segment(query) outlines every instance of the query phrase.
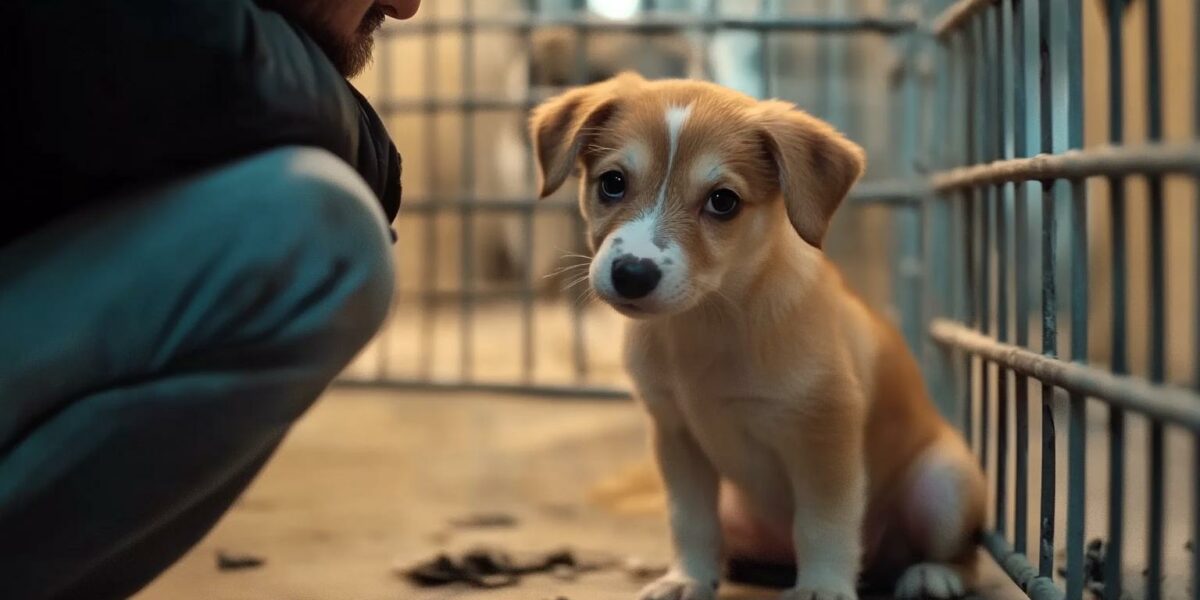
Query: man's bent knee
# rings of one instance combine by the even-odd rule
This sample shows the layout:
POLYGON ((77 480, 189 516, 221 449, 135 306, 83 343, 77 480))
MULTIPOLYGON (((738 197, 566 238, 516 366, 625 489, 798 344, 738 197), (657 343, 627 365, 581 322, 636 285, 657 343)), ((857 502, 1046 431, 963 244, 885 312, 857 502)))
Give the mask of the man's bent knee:
POLYGON ((339 370, 376 333, 386 316, 391 303, 394 287, 394 271, 390 234, 378 199, 356 172, 339 158, 324 150, 308 148, 289 148, 278 151, 284 167, 283 192, 294 191, 294 195, 284 193, 281 218, 290 214, 300 228, 301 235, 312 235, 305 242, 317 245, 329 255, 331 268, 352 283, 354 290, 338 308, 340 314, 331 325, 331 334, 343 337, 348 354, 337 357, 339 370))
POLYGON ((322 321, 317 335, 321 348, 313 353, 326 369, 341 370, 380 328, 390 306, 395 283, 390 234, 377 199, 364 182, 344 161, 323 150, 308 148, 284 148, 252 157, 230 168, 230 176, 244 186, 237 211, 245 216, 237 225, 239 242, 247 247, 246 276, 284 277, 281 286, 306 285, 311 314, 295 314, 295 318, 322 321))

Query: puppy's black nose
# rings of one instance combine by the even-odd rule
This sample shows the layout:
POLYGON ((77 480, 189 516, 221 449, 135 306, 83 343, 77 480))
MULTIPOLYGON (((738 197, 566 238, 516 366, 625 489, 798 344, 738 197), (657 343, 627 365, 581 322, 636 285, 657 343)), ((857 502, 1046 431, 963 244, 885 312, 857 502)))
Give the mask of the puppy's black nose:
POLYGON ((646 258, 640 259, 629 254, 625 254, 613 261, 611 269, 613 287, 623 297, 629 299, 637 299, 645 296, 652 292, 661 278, 661 272, 655 262, 646 258))

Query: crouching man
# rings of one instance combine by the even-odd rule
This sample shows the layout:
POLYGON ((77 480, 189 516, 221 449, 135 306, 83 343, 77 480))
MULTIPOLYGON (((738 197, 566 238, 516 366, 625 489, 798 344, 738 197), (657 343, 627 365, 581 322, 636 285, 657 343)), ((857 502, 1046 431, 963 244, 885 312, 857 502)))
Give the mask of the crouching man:
POLYGON ((141 588, 198 542, 253 478, 296 420, 378 329, 390 305, 393 283, 390 223, 400 207, 400 159, 377 114, 346 81, 369 60, 372 36, 386 17, 409 18, 420 0, 11 0, 0 9, 6 29, 1 54, 13 85, 5 92, 6 118, 0 221, 0 598, 125 598, 141 588))

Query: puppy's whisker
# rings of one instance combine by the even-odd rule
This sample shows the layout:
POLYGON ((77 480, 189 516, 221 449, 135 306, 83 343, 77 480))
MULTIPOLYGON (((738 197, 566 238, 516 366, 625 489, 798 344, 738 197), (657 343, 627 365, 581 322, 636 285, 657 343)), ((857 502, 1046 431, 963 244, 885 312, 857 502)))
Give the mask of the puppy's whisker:
POLYGON ((589 288, 588 292, 580 295, 576 300, 575 304, 575 308, 581 310, 586 308, 588 304, 592 303, 594 301, 598 300, 598 296, 593 292, 589 288))
POLYGON ((590 278, 586 275, 572 280, 563 287, 563 291, 567 291, 571 289, 588 280, 590 278))
POLYGON ((598 296, 594 289, 589 286, 589 287, 583 289, 581 293, 577 294, 572 303, 572 308, 577 310, 585 307, 591 300, 598 300, 598 296))
POLYGON ((578 264, 568 265, 555 270, 548 274, 543 276, 543 278, 548 278, 580 270, 589 266, 589 263, 582 263, 578 264))

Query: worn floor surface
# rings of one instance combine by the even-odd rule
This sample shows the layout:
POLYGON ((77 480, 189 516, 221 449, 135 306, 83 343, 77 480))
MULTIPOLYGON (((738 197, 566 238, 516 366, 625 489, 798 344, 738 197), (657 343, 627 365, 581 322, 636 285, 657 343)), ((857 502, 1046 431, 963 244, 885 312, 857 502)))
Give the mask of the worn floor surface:
MULTIPOLYGON (((197 547, 135 600, 428 600, 451 599, 508 600, 602 600, 631 598, 641 584, 621 569, 605 570, 564 582, 551 576, 528 577, 517 587, 483 592, 467 588, 417 589, 392 573, 395 567, 443 550, 460 550, 485 542, 517 551, 538 551, 564 547, 657 563, 668 557, 665 524, 651 503, 631 496, 619 505, 596 494, 597 486, 643 459, 644 446, 641 415, 631 404, 617 401, 546 400, 465 394, 432 394, 338 389, 328 394, 295 428, 285 444, 241 500, 197 547), (454 529, 448 521, 474 512, 509 512, 519 520, 514 528, 454 529), (259 556, 267 561, 261 568, 218 572, 214 554, 220 549, 259 556)), ((985 597, 1012 597, 1016 590, 990 563, 985 597)), ((726 589, 721 598, 755 600, 777 597, 768 590, 726 589)))

